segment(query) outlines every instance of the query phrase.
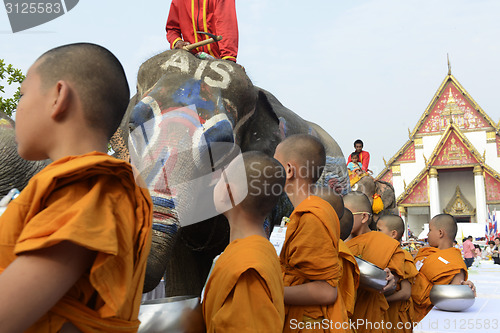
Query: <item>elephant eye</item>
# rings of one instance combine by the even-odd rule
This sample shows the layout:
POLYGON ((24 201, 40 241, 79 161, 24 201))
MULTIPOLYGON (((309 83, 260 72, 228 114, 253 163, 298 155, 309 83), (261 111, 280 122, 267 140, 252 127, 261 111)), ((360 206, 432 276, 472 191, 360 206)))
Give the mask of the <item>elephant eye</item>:
POLYGON ((358 189, 358 184, 354 184, 351 188, 352 191, 357 191, 358 189))

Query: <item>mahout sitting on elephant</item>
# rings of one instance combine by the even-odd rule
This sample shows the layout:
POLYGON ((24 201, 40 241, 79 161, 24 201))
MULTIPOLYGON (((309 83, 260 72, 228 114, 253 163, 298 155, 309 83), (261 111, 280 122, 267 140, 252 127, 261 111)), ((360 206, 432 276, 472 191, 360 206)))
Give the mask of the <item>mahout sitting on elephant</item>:
MULTIPOLYGON (((211 266, 213 257, 223 251, 228 242, 228 224, 223 216, 211 214, 209 190, 215 176, 231 158, 242 152, 256 150, 272 156, 278 143, 289 134, 308 133, 319 138, 325 146, 327 154, 327 164, 318 183, 322 185, 328 184, 341 194, 347 193, 350 189, 345 160, 337 143, 320 127, 303 119, 285 107, 269 92, 253 85, 241 66, 227 60, 201 60, 183 50, 166 51, 147 60, 139 69, 137 81, 137 93, 132 99, 119 131, 112 142, 113 148, 123 158, 128 158, 125 143, 131 135, 128 144, 131 160, 148 186, 154 203, 153 241, 148 263, 144 292, 153 290, 164 275, 167 296, 186 295, 199 295, 211 266)), ((284 197, 268 219, 270 224, 276 224, 293 209, 284 197)))

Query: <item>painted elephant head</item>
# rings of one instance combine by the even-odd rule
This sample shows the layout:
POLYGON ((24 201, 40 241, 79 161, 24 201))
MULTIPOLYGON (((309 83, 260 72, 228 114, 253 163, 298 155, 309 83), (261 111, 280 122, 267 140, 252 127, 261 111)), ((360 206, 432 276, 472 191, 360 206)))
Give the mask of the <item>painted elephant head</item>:
MULTIPOLYGON (((258 150, 273 156, 277 144, 285 137, 292 134, 309 133, 318 136, 325 145, 327 152, 327 165, 320 181, 322 185, 331 184, 341 194, 350 190, 345 160, 339 147, 333 139, 317 125, 307 122, 285 107, 270 93, 253 85, 240 65, 224 60, 202 60, 182 50, 164 52, 146 61, 139 70, 138 76, 137 93, 131 101, 120 130, 112 142, 114 150, 127 159, 127 150, 121 146, 129 136, 128 149, 131 160, 148 185, 154 204, 153 237, 152 249, 149 257, 144 291, 153 290, 165 272, 166 296, 200 294, 214 256, 220 253, 227 245, 229 232, 228 225, 224 217, 213 212, 210 187, 222 167, 240 152, 258 150)), ((282 216, 290 212, 291 207, 284 199, 270 218, 270 223, 279 223, 282 216)))
POLYGON ((365 176, 360 179, 357 183, 352 186, 352 190, 357 191, 363 192, 369 199, 372 206, 374 201, 374 196, 379 195, 383 204, 383 208, 380 212, 374 213, 373 221, 377 221, 379 215, 387 213, 397 214, 396 200, 393 186, 389 183, 384 181, 376 180, 370 176, 365 176))
POLYGON ((42 169, 48 164, 48 161, 27 161, 20 157, 17 152, 17 145, 15 141, 15 132, 14 128, 15 124, 13 120, 0 111, 0 199, 4 196, 13 188, 21 190, 26 186, 30 178, 42 169))

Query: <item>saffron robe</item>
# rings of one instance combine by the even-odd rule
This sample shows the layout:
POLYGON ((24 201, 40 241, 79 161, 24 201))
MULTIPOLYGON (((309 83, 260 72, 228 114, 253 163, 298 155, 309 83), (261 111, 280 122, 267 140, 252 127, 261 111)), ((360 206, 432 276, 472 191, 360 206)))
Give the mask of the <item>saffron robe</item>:
MULTIPOLYGON (((389 304, 388 315, 389 319, 392 323, 392 328, 397 327, 398 322, 405 323, 413 323, 414 314, 412 296, 408 300, 391 302, 389 304)), ((403 250, 405 256, 404 269, 404 274, 399 282, 396 289, 398 292, 401 288, 401 280, 407 280, 412 286, 416 276, 418 272, 415 266, 413 258, 411 254, 407 251, 403 250)), ((401 329, 395 331, 400 332, 413 332, 412 326, 408 324, 405 325, 403 324, 401 329)))
POLYGON ((188 0, 173 0, 171 4, 166 26, 167 39, 173 49, 176 41, 183 40, 192 44, 211 38, 209 36, 197 33, 197 31, 206 32, 216 35, 220 35, 224 38, 218 42, 196 48, 194 52, 204 52, 218 58, 229 60, 236 62, 238 50, 238 28, 235 5, 235 0, 204 0, 202 6, 200 1, 188 0))
POLYGON ((420 248, 415 258, 415 262, 417 266, 422 265, 416 277, 414 285, 412 287, 412 296, 414 304, 415 316, 415 321, 418 322, 422 320, 433 307, 429 297, 431 289, 435 285, 441 285, 450 284, 453 278, 463 270, 465 274, 465 280, 468 279, 467 269, 460 251, 454 247, 443 250, 433 247, 420 248))
MULTIPOLYGON (((295 208, 290 217, 290 221, 287 226, 285 241, 280 256, 281 265, 285 287, 300 285, 308 282, 322 280, 334 287, 338 287, 342 272, 342 264, 339 257, 339 245, 340 223, 334 210, 328 202, 316 196, 310 196, 295 208)), ((284 332, 292 332, 291 322, 301 323, 305 317, 320 320, 326 319, 334 324, 339 322, 338 326, 349 321, 342 297, 342 293, 338 292, 335 303, 327 306, 315 305, 302 306, 285 304, 285 323, 284 332)), ((344 331, 332 329, 329 324, 326 329, 315 332, 344 331)))
POLYGON ((339 283, 339 291, 342 295, 346 310, 349 318, 351 318, 354 312, 354 308, 356 299, 356 293, 359 286, 360 271, 355 258, 343 240, 339 240, 339 256, 342 261, 342 276, 339 283))
POLYGON ((279 260, 272 244, 265 237, 255 235, 241 239, 237 239, 230 243, 217 260, 204 290, 204 296, 202 305, 203 315, 208 333, 219 332, 262 332, 279 333, 283 332, 284 314, 284 290, 279 260))
POLYGON ((58 332, 65 322, 70 321, 83 332, 136 332, 139 326, 138 315, 147 261, 151 243, 152 205, 148 190, 136 185, 130 164, 102 153, 94 152, 79 156, 69 156, 53 162, 33 177, 27 186, 16 199, 12 201, 0 219, 0 273, 21 254, 50 247, 63 241, 68 241, 96 252, 95 260, 89 269, 56 305, 37 321, 27 332, 58 332), (93 307, 87 306, 93 295, 95 300, 93 307))
MULTIPOLYGON (((375 231, 371 231, 353 238, 346 242, 353 255, 370 262, 383 269, 388 267, 392 273, 402 277, 404 276, 404 265, 405 257, 403 251, 400 247, 400 243, 392 238, 380 232, 375 231)), ((364 320, 368 325, 360 325, 355 328, 358 333, 365 332, 387 332, 387 329, 376 330, 369 326, 382 321, 387 322, 389 319, 387 311, 389 306, 383 293, 369 289, 360 288, 358 291, 352 321, 364 320)))

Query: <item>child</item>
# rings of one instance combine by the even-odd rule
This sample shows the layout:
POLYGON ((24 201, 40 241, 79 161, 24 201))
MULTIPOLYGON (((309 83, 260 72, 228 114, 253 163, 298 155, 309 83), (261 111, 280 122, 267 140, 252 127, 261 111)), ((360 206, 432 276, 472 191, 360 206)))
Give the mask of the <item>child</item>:
MULTIPOLYGON (((400 277, 404 276, 404 254, 400 247, 398 242, 385 234, 370 230, 369 225, 371 218, 371 205, 369 199, 361 192, 353 191, 344 196, 344 203, 346 208, 352 211, 353 217, 353 226, 351 234, 346 243, 353 255, 372 263, 386 271, 388 283, 383 290, 384 292, 392 290, 395 286, 395 279, 394 274, 400 277)), ((389 306, 383 293, 369 289, 359 288, 352 320, 364 323, 356 327, 356 332, 369 332, 386 331, 385 327, 377 326, 374 328, 375 323, 386 322, 389 320, 387 310, 389 306), (383 330, 375 330, 378 327, 383 330)))
POLYGON ((284 170, 278 161, 260 152, 247 152, 242 155, 243 162, 233 161, 225 171, 223 176, 214 189, 214 199, 216 208, 227 217, 230 227, 230 243, 216 261, 205 288, 204 299, 202 304, 204 321, 208 332, 282 332, 284 321, 283 285, 279 260, 272 244, 268 241, 263 226, 266 217, 277 203, 285 183, 284 170), (245 189, 249 190, 245 197, 245 189))
MULTIPOLYGON (((408 252, 403 250, 405 257, 404 270, 404 274, 401 279, 397 284, 396 293, 385 297, 389 305, 388 314, 393 327, 399 328, 398 332, 413 332, 413 303, 411 297, 411 286, 418 272, 413 261, 412 255, 408 252)), ((377 230, 400 242, 405 230, 404 222, 399 216, 393 215, 383 215, 377 222, 377 230)))
POLYGON ((363 167, 359 161, 359 153, 355 152, 354 152, 350 155, 351 157, 351 162, 348 163, 347 167, 350 171, 355 173, 359 175, 360 174, 363 172, 361 168, 363 167))
POLYGON ((52 159, 52 163, 36 174, 17 198, 11 202, 0 220, 0 294, 4 301, 0 302, 0 328, 7 332, 58 332, 62 330, 136 332, 139 326, 138 315, 148 254, 151 240, 152 204, 147 190, 140 187, 135 183, 131 165, 106 155, 108 141, 119 125, 128 105, 129 89, 122 66, 112 53, 98 45, 79 43, 59 47, 46 52, 31 66, 21 86, 21 95, 16 114, 16 137, 20 157, 31 160, 52 159))
POLYGON ((428 242, 431 247, 425 247, 420 249, 415 258, 416 267, 419 272, 412 288, 412 297, 414 302, 415 314, 415 321, 419 323, 433 307, 431 303, 429 295, 431 290, 434 285, 452 284, 468 284, 475 293, 475 288, 472 282, 467 281, 468 273, 460 251, 453 247, 453 239, 455 239, 457 230, 457 224, 455 219, 452 215, 446 214, 439 214, 432 218, 429 223, 428 242))
POLYGON ((346 310, 337 289, 342 272, 342 264, 339 258, 339 223, 337 215, 331 205, 318 197, 310 194, 312 188, 320 176, 324 167, 326 158, 323 144, 313 136, 307 135, 294 135, 286 138, 276 148, 275 157, 285 167, 286 179, 285 191, 295 208, 291 216, 286 232, 286 238, 280 256, 285 288, 285 323, 284 332, 289 332, 296 328, 313 329, 317 332, 344 331, 348 326, 348 319, 346 310), (327 322, 326 327, 321 324, 327 322))

